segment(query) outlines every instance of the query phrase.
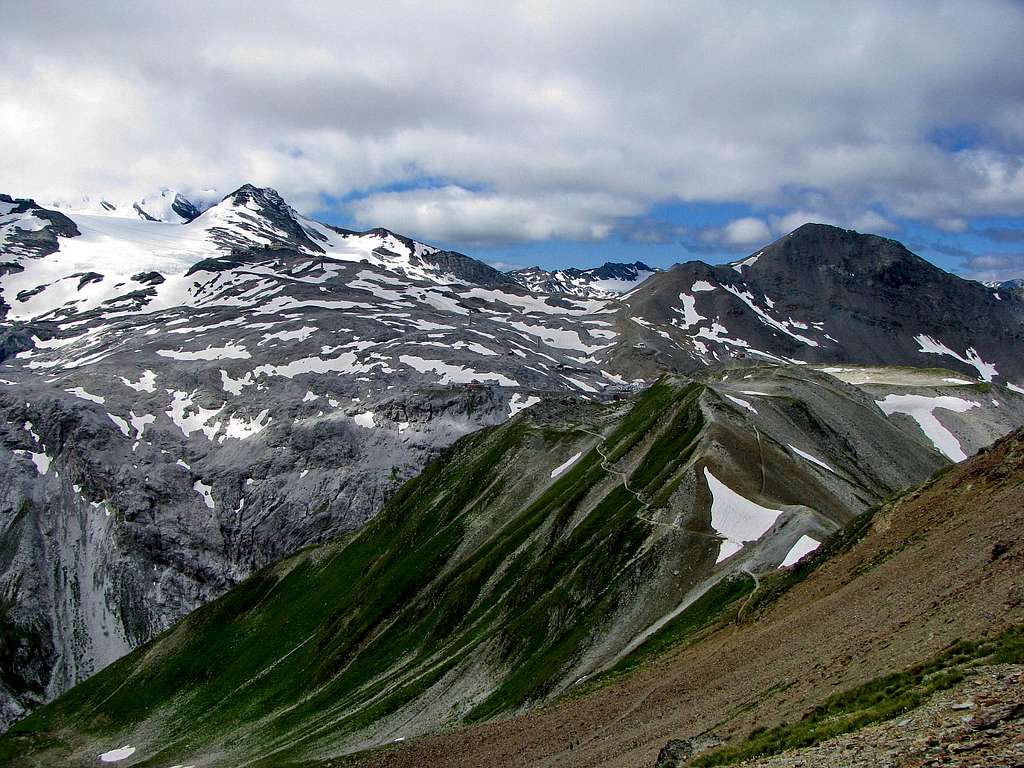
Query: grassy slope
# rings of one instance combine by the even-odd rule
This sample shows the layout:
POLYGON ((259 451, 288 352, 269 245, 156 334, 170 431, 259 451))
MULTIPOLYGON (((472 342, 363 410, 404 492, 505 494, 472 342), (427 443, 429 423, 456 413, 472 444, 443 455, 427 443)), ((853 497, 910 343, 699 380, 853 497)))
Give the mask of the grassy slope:
POLYGON ((667 740, 713 733, 727 740, 721 750, 701 757, 700 764, 721 765, 814 742, 905 711, 933 691, 949 686, 980 662, 1024 659, 1024 555, 1019 535, 1024 518, 1024 429, 968 461, 945 470, 916 490, 902 493, 852 522, 796 568, 769 579, 743 608, 741 623, 721 621, 732 612, 726 601, 706 619, 685 616, 678 640, 628 668, 599 678, 582 697, 579 692, 523 716, 432 736, 361 757, 356 764, 376 768, 403 768, 422 765, 471 767, 509 764, 611 768, 652 764, 667 740))
MULTIPOLYGON (((541 428, 524 417, 462 439, 408 484, 373 522, 348 540, 304 551, 262 572, 17 725, 0 743, 0 759, 33 764, 38 751, 41 765, 57 756, 95 762, 95 745, 131 738, 145 742, 146 765, 171 764, 205 750, 263 756, 267 765, 280 765, 318 745, 341 741, 415 700, 449 673, 483 656, 499 676, 464 719, 481 720, 545 697, 619 601, 630 563, 639 557, 650 526, 636 517, 641 503, 603 469, 600 456, 592 449, 537 497, 524 500, 515 466, 532 456, 587 437, 570 429, 541 428)), ((603 446, 612 461, 631 455, 631 487, 652 498, 663 492, 690 454, 704 424, 695 402, 702 387, 663 382, 650 389, 618 422, 603 446)))

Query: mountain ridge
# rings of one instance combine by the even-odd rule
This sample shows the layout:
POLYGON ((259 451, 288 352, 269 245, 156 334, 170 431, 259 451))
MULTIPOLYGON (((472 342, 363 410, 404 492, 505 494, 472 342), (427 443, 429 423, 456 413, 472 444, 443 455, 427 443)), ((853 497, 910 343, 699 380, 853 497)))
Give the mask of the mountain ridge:
POLYGON ((614 298, 635 288, 644 281, 662 270, 651 268, 642 262, 638 261, 633 263, 607 262, 598 267, 580 269, 574 268, 551 270, 544 270, 537 266, 509 271, 507 275, 520 284, 533 291, 543 293, 560 293, 579 296, 599 298, 614 298))
MULTIPOLYGON (((86 765, 111 746, 132 744, 141 760, 157 764, 207 760, 279 765, 371 748, 455 724, 494 720, 572 689, 579 680, 612 667, 650 642, 667 639, 687 609, 717 599, 733 605, 755 586, 748 573, 769 574, 808 551, 805 538, 818 542, 866 508, 949 462, 901 422, 891 421, 873 404, 877 395, 813 370, 769 367, 712 372, 701 381, 664 380, 627 402, 598 405, 569 398, 537 404, 506 423, 465 437, 402 489, 379 517, 355 534, 276 563, 14 729, 7 744, 24 746, 62 724, 62 760, 86 765), (753 528, 736 517, 738 507, 765 517, 753 528)), ((942 383, 940 388, 966 395, 970 388, 942 383)), ((1008 393, 1003 408, 1024 408, 1008 393)))

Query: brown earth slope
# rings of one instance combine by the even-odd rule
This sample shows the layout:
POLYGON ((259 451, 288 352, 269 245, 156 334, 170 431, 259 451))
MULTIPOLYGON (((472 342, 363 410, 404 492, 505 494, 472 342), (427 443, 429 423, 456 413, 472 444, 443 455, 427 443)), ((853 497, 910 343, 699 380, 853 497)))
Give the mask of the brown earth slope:
POLYGON ((565 700, 514 718, 432 736, 354 758, 354 764, 384 768, 435 766, 653 766, 667 740, 713 732, 727 742, 739 741, 753 729, 793 721, 829 695, 918 662, 960 639, 990 636, 1024 620, 1024 430, 1019 430, 971 459, 945 471, 924 486, 878 509, 861 541, 826 562, 773 603, 736 624, 731 623, 635 672, 582 698, 565 700))

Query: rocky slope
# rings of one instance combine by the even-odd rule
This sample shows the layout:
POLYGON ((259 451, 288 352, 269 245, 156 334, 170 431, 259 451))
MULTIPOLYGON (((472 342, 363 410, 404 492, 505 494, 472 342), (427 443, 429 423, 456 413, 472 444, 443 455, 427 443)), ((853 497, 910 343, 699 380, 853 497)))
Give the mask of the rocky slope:
MULTIPOLYGON (((888 418, 871 394, 826 374, 793 366, 717 371, 697 380, 662 381, 633 401, 600 405, 569 398, 538 404, 507 423, 463 438, 400 491, 384 511, 354 535, 273 565, 14 728, 7 746, 33 760, 90 765, 100 753, 127 743, 135 750, 130 764, 282 764, 377 746, 459 722, 485 720, 535 705, 610 667, 627 668, 676 636, 693 611, 744 600, 762 577, 814 550, 826 536, 873 503, 949 463, 913 422, 888 418)), ((992 411, 1021 416, 1024 398, 1000 388, 992 411)), ((983 408, 982 397, 968 386, 945 384, 983 408)), ((976 437, 947 421, 969 448, 976 437)))
MULTIPOLYGON (((971 768, 978 766, 1010 768, 1024 764, 1024 664, 999 664, 967 670, 968 679, 954 688, 936 693, 924 703, 895 718, 861 730, 831 738, 818 745, 743 762, 749 768, 806 768, 810 766, 843 766, 847 768, 899 768, 905 766, 971 768)), ((664 758, 654 768, 675 768, 686 763, 664 758)))
POLYGON ((1024 315, 1018 302, 974 281, 957 278, 913 254, 896 241, 823 225, 807 224, 735 264, 715 266, 689 261, 654 277, 626 298, 624 337, 615 354, 639 356, 633 345, 640 344, 649 362, 638 370, 669 366, 680 370, 737 358, 817 363, 834 362, 952 368, 972 378, 1005 382, 1024 389, 1024 315))
POLYGON ((600 267, 586 269, 544 270, 537 266, 507 272, 509 277, 530 290, 539 293, 555 293, 594 298, 613 298, 629 292, 661 270, 652 268, 641 262, 629 264, 608 262, 600 267))

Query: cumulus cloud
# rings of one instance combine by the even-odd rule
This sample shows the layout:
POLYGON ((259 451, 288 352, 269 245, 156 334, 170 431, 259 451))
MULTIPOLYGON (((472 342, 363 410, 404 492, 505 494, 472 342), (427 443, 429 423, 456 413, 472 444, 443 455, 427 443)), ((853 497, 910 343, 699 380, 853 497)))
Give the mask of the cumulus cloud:
MULTIPOLYGON (((946 223, 981 215, 1024 216, 1024 45, 1024 6, 1009 0, 866 2, 841 6, 799 1, 757 9, 739 2, 550 4, 528 1, 500 7, 457 0, 441 4, 259 3, 226 0, 189 14, 172 4, 67 1, 11 4, 4 10, 4 44, 0 52, 0 158, 5 192, 51 199, 87 191, 119 198, 158 187, 230 189, 245 181, 276 187, 303 209, 329 200, 354 200, 353 215, 421 235, 484 242, 561 237, 591 239, 631 230, 622 223, 663 203, 742 202, 761 210, 839 211, 844 222, 872 210, 876 230, 900 217, 946 223), (961 130, 972 138, 966 147, 933 140, 933 136, 961 130)), ((748 222, 722 238, 754 233, 748 222)))
POLYGON ((612 216, 641 212, 639 206, 600 193, 526 196, 474 191, 451 185, 445 187, 373 194, 355 203, 353 208, 358 224, 369 227, 387 223, 430 239, 484 246, 524 240, 568 239, 582 241, 603 239, 610 233, 612 216))
POLYGON ((762 243, 771 237, 771 231, 764 220, 754 217, 744 217, 732 221, 722 228, 720 237, 722 242, 728 245, 751 245, 762 243))

